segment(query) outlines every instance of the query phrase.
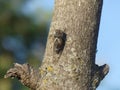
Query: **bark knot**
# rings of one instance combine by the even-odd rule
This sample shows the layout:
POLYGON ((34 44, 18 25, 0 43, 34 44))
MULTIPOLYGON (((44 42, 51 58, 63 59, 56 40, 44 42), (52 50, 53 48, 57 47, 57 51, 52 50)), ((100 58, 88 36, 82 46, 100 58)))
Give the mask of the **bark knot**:
POLYGON ((55 30, 54 35, 54 52, 56 52, 58 54, 62 52, 64 48, 66 39, 66 33, 65 33, 61 30, 55 30))

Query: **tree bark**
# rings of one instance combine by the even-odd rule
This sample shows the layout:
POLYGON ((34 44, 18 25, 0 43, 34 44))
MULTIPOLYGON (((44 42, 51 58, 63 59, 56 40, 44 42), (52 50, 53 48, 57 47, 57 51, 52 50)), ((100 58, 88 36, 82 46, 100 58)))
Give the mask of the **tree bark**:
MULTIPOLYGON (((40 74, 36 76, 35 73, 32 73, 34 70, 30 68, 29 71, 27 70, 23 73, 29 73, 26 75, 29 76, 28 80, 27 85, 26 84, 26 78, 24 78, 24 84, 34 90, 95 90, 98 86, 100 82, 105 76, 108 73, 109 69, 108 65, 104 64, 103 66, 99 66, 95 64, 96 51, 98 34, 99 30, 100 19, 103 1, 104 0, 55 0, 55 5, 52 22, 51 25, 47 43, 46 50, 43 62, 37 73, 39 73, 40 74), (33 80, 36 82, 31 82, 33 78, 29 77, 37 77, 33 80)), ((8 70, 6 77, 17 77, 18 75, 18 70, 15 74, 15 70, 11 69, 13 70, 8 70), (13 74, 14 71, 14 76, 13 74)), ((22 80, 21 75, 19 75, 19 79, 22 80)), ((29 65, 26 65, 28 69, 29 65)), ((23 65, 19 66, 22 67, 23 65)))

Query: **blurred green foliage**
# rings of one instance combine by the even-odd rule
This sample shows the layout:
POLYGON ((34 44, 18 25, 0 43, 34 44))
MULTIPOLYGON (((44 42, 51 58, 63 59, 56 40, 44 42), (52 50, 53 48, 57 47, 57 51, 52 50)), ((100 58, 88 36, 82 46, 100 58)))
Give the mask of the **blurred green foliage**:
MULTIPOLYGON (((0 0, 0 90, 29 90, 28 88, 22 85, 18 82, 18 80, 5 79, 3 78, 7 70, 11 67, 12 67, 14 62, 23 63, 29 62, 27 63, 29 63, 36 68, 40 66, 41 61, 43 57, 45 47, 47 36, 48 30, 48 26, 49 22, 46 22, 46 18, 45 20, 41 17, 39 17, 39 15, 42 11, 42 16, 44 10, 35 10, 38 11, 33 15, 30 16, 29 14, 25 15, 22 11, 21 8, 23 9, 24 4, 30 1, 28 0, 0 0), (37 23, 39 21, 35 22, 34 18, 37 18, 34 16, 41 18, 41 22, 37 23), (37 12, 39 11, 39 13, 37 12)), ((48 19, 50 14, 47 13, 43 15, 48 19)), ((40 20, 39 18, 38 20, 40 20)))

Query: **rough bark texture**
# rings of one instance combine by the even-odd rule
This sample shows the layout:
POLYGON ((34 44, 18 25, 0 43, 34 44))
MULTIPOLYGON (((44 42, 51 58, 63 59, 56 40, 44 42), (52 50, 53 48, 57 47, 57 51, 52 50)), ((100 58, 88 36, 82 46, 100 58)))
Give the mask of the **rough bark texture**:
MULTIPOLYGON (((33 90, 95 90, 99 84, 100 82, 105 76, 108 73, 109 69, 108 65, 99 66, 95 64, 95 57, 96 53, 97 41, 98 36, 100 19, 102 6, 103 1, 101 0, 55 0, 55 7, 52 21, 48 38, 46 50, 43 62, 38 73, 41 75, 36 78, 40 77, 39 78, 39 80, 33 83, 31 84, 34 86, 33 90)), ((9 70, 6 76, 11 77, 11 73, 15 72, 9 70)), ((26 75, 32 76, 36 76, 33 74, 28 74, 26 75)), ((31 88, 30 84, 28 86, 31 88)), ((26 85, 24 82, 23 83, 26 85)))

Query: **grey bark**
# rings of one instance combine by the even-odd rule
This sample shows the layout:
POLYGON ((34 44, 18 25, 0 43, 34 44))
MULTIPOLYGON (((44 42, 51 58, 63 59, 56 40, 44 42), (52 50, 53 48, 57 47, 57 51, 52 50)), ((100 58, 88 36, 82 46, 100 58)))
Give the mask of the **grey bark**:
MULTIPOLYGON (((47 43, 46 50, 43 62, 40 68, 39 69, 39 75, 35 76, 35 73, 31 73, 35 70, 30 69, 29 72, 27 75, 31 77, 35 77, 36 76, 37 78, 36 82, 28 82, 30 85, 26 85, 31 88, 31 84, 32 86, 33 85, 32 89, 35 90, 95 90, 98 86, 101 81, 105 76, 108 73, 109 69, 108 65, 99 66, 95 64, 96 51, 98 34, 99 30, 100 19, 103 1, 101 0, 55 0, 55 5, 52 22, 51 25, 47 43)), ((8 70, 6 77, 17 77, 17 72, 13 75, 14 70, 12 71, 8 70)), ((26 77, 25 79, 24 77, 24 82, 26 82, 26 77)), ((28 78, 29 81, 31 81, 31 78, 28 78)), ((24 73, 28 73, 26 70, 24 73)), ((20 80, 23 78, 19 78, 20 80)))

